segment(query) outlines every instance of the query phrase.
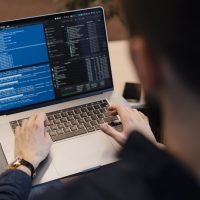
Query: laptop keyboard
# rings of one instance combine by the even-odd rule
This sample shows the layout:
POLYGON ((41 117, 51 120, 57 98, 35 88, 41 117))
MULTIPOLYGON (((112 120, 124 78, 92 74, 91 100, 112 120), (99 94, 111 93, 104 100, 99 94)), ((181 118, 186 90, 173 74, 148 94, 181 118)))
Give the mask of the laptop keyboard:
MULTIPOLYGON (((100 129, 100 124, 107 123, 111 124, 112 126, 116 126, 121 124, 117 116, 113 116, 107 109, 109 105, 108 101, 106 99, 98 101, 78 106, 60 110, 52 112, 46 114, 48 119, 47 131, 50 135, 53 141, 57 141, 80 135, 88 133, 93 132, 100 129)), ((17 126, 21 125, 24 119, 19 119, 21 120, 11 121, 10 124, 13 130, 14 131, 17 126)))

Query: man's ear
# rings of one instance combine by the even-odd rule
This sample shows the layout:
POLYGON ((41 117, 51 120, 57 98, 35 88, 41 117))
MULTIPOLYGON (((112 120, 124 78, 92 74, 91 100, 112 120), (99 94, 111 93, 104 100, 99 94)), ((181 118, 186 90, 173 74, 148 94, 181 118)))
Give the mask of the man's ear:
POLYGON ((158 62, 158 58, 153 50, 153 49, 149 43, 142 37, 132 37, 130 41, 130 52, 137 71, 142 84, 144 89, 146 93, 151 93, 152 90, 156 88, 159 83, 160 77, 161 79, 160 68, 158 62))

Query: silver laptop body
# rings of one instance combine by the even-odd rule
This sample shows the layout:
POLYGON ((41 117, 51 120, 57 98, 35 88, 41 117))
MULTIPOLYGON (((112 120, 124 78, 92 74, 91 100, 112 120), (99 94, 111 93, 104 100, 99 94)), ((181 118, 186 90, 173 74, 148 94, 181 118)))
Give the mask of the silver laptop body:
MULTIPOLYGON (((119 103, 126 104, 125 100, 114 93, 108 49, 107 35, 106 31, 104 13, 101 7, 86 9, 23 19, 4 22, 0 23, 0 122, 0 141, 6 158, 8 163, 14 160, 14 137, 13 126, 17 121, 28 117, 39 112, 45 112, 49 116, 54 114, 58 117, 50 120, 52 123, 60 121, 61 114, 56 112, 61 111, 70 114, 70 108, 74 107, 80 109, 80 112, 85 111, 83 106, 92 107, 89 118, 89 124, 93 123, 91 117, 95 117, 92 112, 96 112, 97 116, 103 116, 94 108, 97 108, 96 104, 104 105, 105 101, 111 103, 119 103)), ((55 135, 51 136, 54 140, 49 156, 41 165, 34 180, 34 185, 57 179, 105 165, 117 161, 116 152, 119 147, 113 140, 98 129, 69 137, 63 137, 64 131, 67 128, 58 124, 49 125, 49 127, 56 127, 52 134, 61 134, 60 140, 55 135)), ((67 127, 71 132, 72 122, 70 122, 70 127, 67 127)), ((80 117, 81 113, 77 113, 75 117, 80 117)), ((72 127, 77 129, 79 123, 72 127)), ((63 114, 66 120, 70 117, 63 114)))

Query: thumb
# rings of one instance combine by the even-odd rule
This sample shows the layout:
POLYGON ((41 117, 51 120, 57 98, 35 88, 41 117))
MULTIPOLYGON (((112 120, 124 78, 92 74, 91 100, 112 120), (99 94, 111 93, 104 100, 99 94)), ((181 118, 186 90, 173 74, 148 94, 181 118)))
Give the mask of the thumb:
POLYGON ((114 139, 121 145, 123 145, 125 141, 125 139, 126 139, 124 134, 122 133, 124 132, 119 132, 114 129, 114 128, 107 124, 101 124, 100 127, 103 132, 110 136, 114 139))

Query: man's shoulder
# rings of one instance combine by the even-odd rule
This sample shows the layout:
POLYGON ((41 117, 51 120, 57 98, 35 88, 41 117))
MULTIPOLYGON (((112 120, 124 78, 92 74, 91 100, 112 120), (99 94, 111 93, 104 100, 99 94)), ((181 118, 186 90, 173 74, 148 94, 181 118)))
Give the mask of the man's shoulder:
POLYGON ((120 154, 121 160, 118 162, 105 167, 95 173, 88 176, 80 182, 87 182, 94 189, 100 191, 104 191, 104 196, 109 195, 111 199, 128 199, 131 197, 142 200, 145 199, 163 199, 189 199, 199 197, 200 200, 200 188, 196 180, 186 167, 185 167, 171 155, 164 151, 159 149, 146 139, 140 133, 132 133, 123 150, 120 154))

